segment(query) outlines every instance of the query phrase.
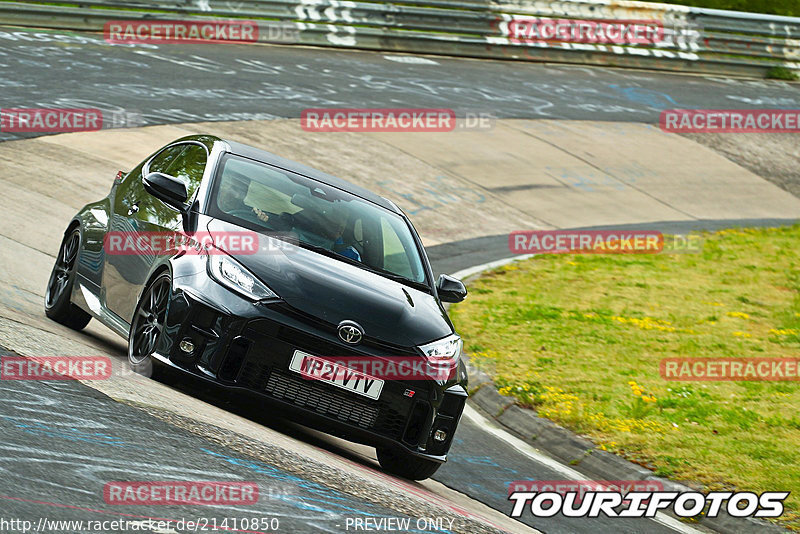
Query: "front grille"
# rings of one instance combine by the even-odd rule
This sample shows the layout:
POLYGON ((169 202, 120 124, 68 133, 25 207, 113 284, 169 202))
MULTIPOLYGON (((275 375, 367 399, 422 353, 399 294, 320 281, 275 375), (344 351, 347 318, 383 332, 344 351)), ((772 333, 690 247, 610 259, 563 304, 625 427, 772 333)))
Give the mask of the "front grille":
MULTIPOLYGON (((297 349, 319 356, 353 356, 370 357, 362 352, 366 347, 349 348, 341 346, 330 340, 266 319, 252 320, 242 335, 251 342, 235 382, 239 385, 330 418, 360 427, 395 440, 402 439, 414 400, 400 395, 406 386, 395 381, 387 381, 381 399, 376 401, 360 397, 324 382, 304 379, 301 375, 288 370, 289 362, 297 349)), ((427 384, 415 382, 415 390, 422 394, 427 388, 427 384)), ((400 356, 402 351, 383 356, 400 356)))
POLYGON ((236 380, 239 374, 250 346, 249 341, 240 337, 233 341, 228 349, 225 359, 222 364, 218 373, 219 378, 224 381, 231 382, 236 380))
POLYGON ((385 404, 381 406, 380 416, 375 426, 375 431, 383 435, 396 439, 400 439, 405 428, 406 418, 403 414, 385 404))
POLYGON ((452 418, 460 418, 467 397, 460 395, 448 393, 445 393, 443 400, 439 408, 438 413, 452 418))
POLYGON ((417 401, 414 405, 408 426, 402 440, 412 446, 418 446, 420 435, 426 424, 430 408, 429 403, 422 401, 417 401))
POLYGON ((281 326, 278 333, 278 338, 282 341, 289 343, 311 353, 324 356, 362 356, 366 353, 387 357, 396 356, 412 357, 417 356, 416 352, 412 349, 382 343, 366 336, 361 345, 347 347, 341 344, 337 339, 335 343, 287 326, 281 326))
POLYGON ((306 352, 316 355, 330 357, 354 356, 360 354, 352 349, 346 349, 324 340, 318 337, 309 335, 303 332, 288 327, 282 326, 279 331, 278 335, 278 339, 297 347, 306 352))
POLYGON ((269 375, 271 368, 267 363, 262 360, 251 358, 247 358, 241 369, 238 379, 238 384, 258 391, 262 390, 266 386, 267 376, 269 375))
POLYGON ((330 417, 365 428, 371 428, 378 418, 379 410, 378 405, 371 405, 358 399, 351 398, 332 390, 330 386, 323 386, 318 383, 293 376, 277 370, 273 370, 268 379, 265 392, 277 398, 281 399, 330 417))

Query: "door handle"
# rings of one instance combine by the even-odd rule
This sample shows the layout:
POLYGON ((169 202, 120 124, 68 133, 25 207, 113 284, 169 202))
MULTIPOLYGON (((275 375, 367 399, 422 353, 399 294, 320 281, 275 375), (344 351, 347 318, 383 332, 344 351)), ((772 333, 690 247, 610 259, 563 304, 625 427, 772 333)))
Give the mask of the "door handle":
POLYGON ((139 209, 139 207, 138 203, 134 203, 128 211, 128 216, 130 216, 136 213, 138 213, 139 209))

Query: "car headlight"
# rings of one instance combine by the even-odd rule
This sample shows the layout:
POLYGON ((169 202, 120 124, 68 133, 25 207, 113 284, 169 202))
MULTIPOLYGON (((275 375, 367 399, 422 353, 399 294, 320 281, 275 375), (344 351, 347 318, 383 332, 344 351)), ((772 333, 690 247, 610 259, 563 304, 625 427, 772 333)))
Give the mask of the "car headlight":
POLYGON ((223 254, 209 255, 208 264, 209 272, 212 278, 233 291, 250 299, 256 301, 267 299, 279 298, 277 295, 242 265, 235 260, 228 256, 223 254))
POLYGON ((448 363, 453 363, 461 355, 462 345, 462 340, 459 335, 454 334, 443 339, 418 347, 425 355, 429 363, 435 364, 448 363))

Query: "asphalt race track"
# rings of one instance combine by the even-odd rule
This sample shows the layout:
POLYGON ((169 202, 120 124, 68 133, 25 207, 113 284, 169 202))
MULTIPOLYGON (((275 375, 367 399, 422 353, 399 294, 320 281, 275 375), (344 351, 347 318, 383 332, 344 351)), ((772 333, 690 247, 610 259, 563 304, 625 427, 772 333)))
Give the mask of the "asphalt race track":
POLYGON ((38 523, 40 517, 55 521, 126 518, 143 521, 153 518, 173 517, 222 520, 235 514, 240 517, 278 519, 281 531, 294 532, 312 531, 337 532, 344 528, 343 515, 378 517, 399 515, 388 508, 368 503, 270 465, 248 459, 129 407, 110 400, 75 382, 51 383, 19 381, 5 384, 2 391, 4 407, 2 457, 3 486, 0 507, 5 515, 38 523), (97 488, 112 480, 124 480, 128 477, 145 480, 170 480, 177 476, 219 480, 270 480, 269 484, 260 484, 260 491, 264 493, 257 506, 236 508, 173 506, 168 511, 153 509, 144 511, 138 506, 119 507, 112 513, 81 505, 93 500, 97 488), (160 451, 178 451, 165 457, 160 451))
POLYGON ((0 28, 0 67, 4 74, 0 83, 4 107, 95 107, 109 113, 122 112, 138 114, 145 124, 154 124, 299 117, 302 110, 311 107, 412 107, 452 108, 459 114, 488 112, 497 117, 656 122, 661 108, 786 108, 799 106, 797 91, 788 84, 703 76, 698 77, 620 70, 439 57, 411 58, 401 55, 282 46, 190 44, 174 46, 108 44, 98 35, 0 28))
MULTIPOLYGON (((2 389, 3 456, 0 462, 3 477, 0 500, 4 515, 36 522, 43 517, 54 521, 83 520, 187 518, 278 518, 281 532, 342 532, 347 517, 426 517, 425 513, 403 514, 394 509, 358 499, 341 490, 264 462, 193 434, 106 397, 79 383, 14 381, 2 389), (123 480, 169 480, 180 479, 259 481, 261 497, 257 506, 220 509, 216 507, 107 506, 97 499, 105 482, 123 480)), ((506 443, 491 435, 465 416, 454 447, 452 460, 435 476, 438 481, 502 511, 507 505, 506 482, 531 478, 556 481, 564 475, 544 465, 538 465, 506 443)), ((546 532, 596 532, 600 529, 613 529, 621 533, 675 531, 649 520, 619 520, 601 525, 595 520, 556 518, 536 522, 536 528, 546 532)), ((279 421, 277 427, 283 433, 347 456, 353 453, 312 432, 279 421)), ((243 409, 208 394, 200 384, 183 385, 179 388, 238 413, 243 409)), ((469 524, 467 532, 478 532, 481 524, 469 524)), ((258 422, 255 409, 244 413, 258 422)), ((416 529, 411 532, 438 532, 431 529, 416 529)), ((463 531, 449 528, 444 532, 463 531)))
MULTIPOLYGON (((520 524, 508 518, 507 484, 514 480, 567 478, 569 468, 533 457, 499 432, 487 432, 488 416, 472 410, 463 418, 447 464, 431 480, 420 484, 397 480, 380 473, 372 451, 273 417, 192 380, 165 385, 126 375, 98 388, 75 382, 4 382, 0 390, 0 516, 32 520, 97 520, 121 518, 144 522, 151 518, 186 519, 238 517, 278 518, 281 532, 343 532, 352 518, 440 518, 440 528, 418 528, 412 532, 666 533, 707 531, 672 520, 534 518, 524 515, 520 524), (257 506, 232 509, 160 506, 112 507, 103 503, 102 485, 115 480, 180 479, 258 481, 262 494, 257 506)), ((258 45, 108 45, 98 35, 0 28, 0 108, 93 107, 114 118, 105 128, 221 121, 247 121, 298 117, 308 107, 446 107, 461 115, 488 113, 497 118, 618 121, 654 124, 664 108, 800 107, 798 87, 782 83, 591 68, 258 45)), ((20 284, 3 286, 0 302, 7 308, 0 316, 0 354, 110 354, 119 368, 125 367, 124 342, 93 322, 87 333, 75 333, 44 320, 42 308, 43 283, 36 293, 20 284)), ((437 272, 455 272, 509 256, 505 234, 490 232, 484 236, 435 245, 428 250, 437 272)), ((4 242, 0 270, 30 270, 30 278, 41 279, 43 267, 13 254, 26 245, 19 236, 0 232, 4 242)), ((658 228, 680 230, 727 227, 737 221, 727 218, 662 224, 658 228)), ((763 217, 747 221, 759 225, 784 224, 788 219, 763 217)), ((0 141, 14 141, 36 136, 0 131, 0 141)), ((33 230, 58 236, 63 227, 39 227, 33 230)), ((0 158, 0 188, 3 183, 8 161, 0 158)), ((30 179, 44 184, 49 176, 38 174, 30 179)), ((99 199, 107 190, 91 186, 99 199)))

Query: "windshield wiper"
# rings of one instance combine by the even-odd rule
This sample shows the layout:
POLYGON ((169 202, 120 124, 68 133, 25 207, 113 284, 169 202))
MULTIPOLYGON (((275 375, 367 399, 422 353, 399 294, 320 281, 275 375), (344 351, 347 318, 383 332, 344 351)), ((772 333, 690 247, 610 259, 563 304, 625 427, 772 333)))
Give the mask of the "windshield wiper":
POLYGON ((296 244, 301 247, 324 255, 332 258, 349 260, 349 259, 327 248, 307 242, 308 241, 299 240, 296 244))
POLYGON ((425 291, 430 293, 430 289, 427 284, 410 279, 404 276, 381 269, 368 266, 364 266, 365 269, 382 276, 411 287, 425 291))
POLYGON ((414 288, 430 293, 430 289, 427 284, 413 280, 401 275, 382 269, 370 266, 360 261, 352 259, 329 249, 300 240, 297 244, 301 247, 344 262, 356 266, 373 273, 414 288))

